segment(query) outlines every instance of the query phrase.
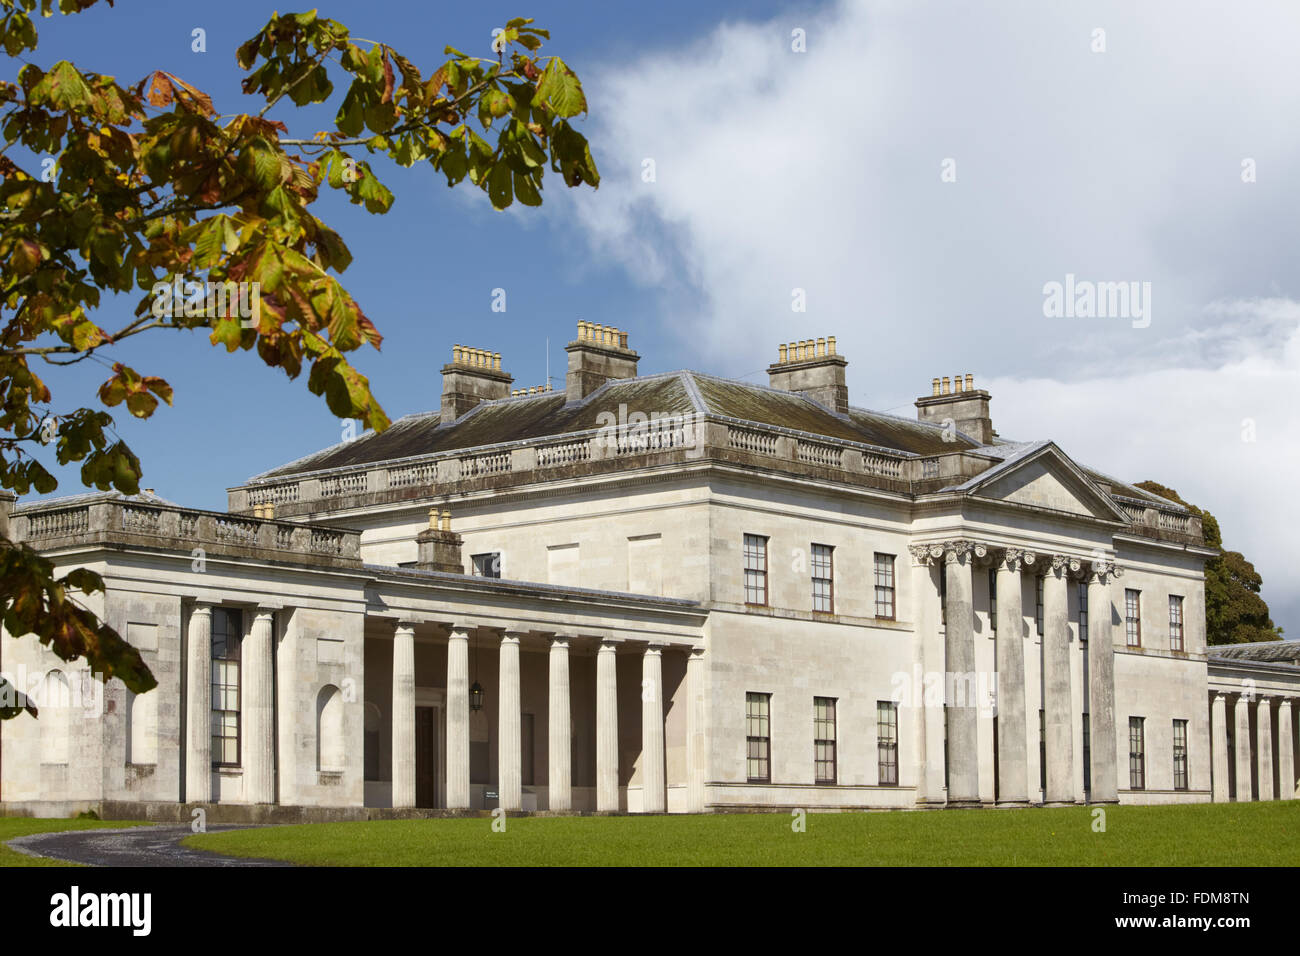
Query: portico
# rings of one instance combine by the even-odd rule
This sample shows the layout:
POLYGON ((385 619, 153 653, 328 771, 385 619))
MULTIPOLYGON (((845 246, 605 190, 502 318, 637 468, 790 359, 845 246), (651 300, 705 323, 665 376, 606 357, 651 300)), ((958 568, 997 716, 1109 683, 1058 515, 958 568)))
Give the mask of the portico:
POLYGON ((1291 646, 1293 642, 1261 644, 1230 645, 1215 649, 1210 659, 1209 678, 1210 744, 1213 757, 1213 801, 1287 800, 1299 798, 1296 757, 1300 733, 1296 718, 1300 712, 1300 647, 1291 646))
POLYGON ((926 662, 943 672, 944 709, 926 708, 926 723, 945 722, 947 764, 947 807, 978 806, 991 801, 981 798, 980 774, 996 775, 997 806, 1050 805, 1116 801, 1114 781, 1115 752, 1107 742, 1115 740, 1113 639, 1110 626, 1111 584, 1121 573, 1112 560, 1038 551, 999 542, 954 538, 913 546, 911 552, 917 566, 940 565, 943 575, 938 595, 922 575, 917 601, 942 604, 943 656, 926 662), (1026 639, 1031 636, 1021 600, 1026 586, 1040 587, 1043 595, 1041 646, 1037 659, 1043 716, 1042 745, 1044 787, 1029 779, 1029 748, 1038 743, 1038 728, 1027 726, 1026 639), (1068 587, 1084 583, 1088 594, 1087 687, 1076 694, 1070 645, 1078 643, 1069 616, 1068 587), (982 675, 977 669, 976 613, 972 601, 976 574, 985 573, 989 582, 987 621, 995 643, 993 675, 982 675), (1080 722, 1074 706, 1078 699, 1088 703, 1092 792, 1085 792, 1075 779, 1075 728, 1080 722), (981 765, 981 710, 995 713, 992 766, 981 765), (982 699, 980 687, 994 686, 993 700, 982 699))
POLYGON ((704 660, 698 613, 692 602, 611 598, 555 601, 564 590, 461 577, 455 584, 474 590, 457 609, 447 584, 430 600, 409 573, 375 584, 365 634, 365 701, 386 733, 365 739, 366 752, 366 805, 411 808, 661 812, 703 809, 705 759, 697 752, 702 742, 689 715, 688 659, 704 660), (433 738, 418 743, 414 730, 417 692, 425 687, 446 695, 433 738), (417 801, 417 772, 438 776, 433 803, 417 801), (533 600, 520 600, 519 591, 531 591, 533 600), (495 590, 500 600, 483 602, 495 590))

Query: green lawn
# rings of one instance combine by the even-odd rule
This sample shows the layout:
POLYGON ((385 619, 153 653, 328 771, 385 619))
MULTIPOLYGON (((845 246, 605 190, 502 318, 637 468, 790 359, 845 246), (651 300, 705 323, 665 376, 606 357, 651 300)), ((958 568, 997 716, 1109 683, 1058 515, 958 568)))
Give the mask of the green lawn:
POLYGON ((408 866, 509 865, 873 865, 1295 866, 1300 863, 1300 801, 1264 803, 1106 808, 1106 833, 1094 832, 1091 808, 808 814, 806 832, 793 832, 789 813, 721 814, 700 816, 508 818, 505 832, 494 832, 490 817, 316 824, 194 835, 184 841, 187 845, 228 854, 282 859, 306 865, 408 866))
POLYGON ((36 866, 76 866, 81 864, 67 863, 52 859, 32 857, 15 851, 6 845, 8 840, 30 834, 68 830, 79 830, 109 827, 121 827, 141 825, 131 822, 102 821, 87 819, 70 819, 15 817, 0 817, 0 866, 7 867, 36 866))

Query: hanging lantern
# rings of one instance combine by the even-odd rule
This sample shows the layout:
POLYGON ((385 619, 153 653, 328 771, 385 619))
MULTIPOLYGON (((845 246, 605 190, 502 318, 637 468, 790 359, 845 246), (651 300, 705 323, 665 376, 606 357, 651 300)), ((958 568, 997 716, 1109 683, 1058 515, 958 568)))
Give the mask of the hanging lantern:
POLYGON ((477 668, 478 646, 477 635, 474 644, 474 675, 475 679, 469 690, 469 704, 471 711, 476 712, 482 709, 484 701, 484 692, 482 686, 477 680, 477 668))

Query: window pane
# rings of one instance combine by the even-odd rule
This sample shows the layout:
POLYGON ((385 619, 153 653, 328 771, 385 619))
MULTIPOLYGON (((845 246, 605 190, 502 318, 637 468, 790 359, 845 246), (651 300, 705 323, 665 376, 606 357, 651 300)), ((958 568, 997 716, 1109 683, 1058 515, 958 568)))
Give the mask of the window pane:
POLYGON ((894 568, 895 556, 890 554, 875 553, 874 558, 875 612, 877 618, 895 619, 895 583, 894 568))

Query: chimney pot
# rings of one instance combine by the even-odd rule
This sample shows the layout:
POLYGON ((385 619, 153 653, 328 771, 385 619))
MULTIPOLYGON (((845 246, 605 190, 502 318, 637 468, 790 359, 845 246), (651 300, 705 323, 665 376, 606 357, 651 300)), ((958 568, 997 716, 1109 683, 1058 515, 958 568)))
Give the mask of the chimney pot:
POLYGON ((847 361, 836 352, 834 336, 793 340, 785 344, 778 344, 778 360, 767 368, 770 387, 799 395, 823 405, 839 414, 846 414, 849 408, 845 372, 847 361), (797 363, 809 363, 793 368, 786 367, 797 363))
MULTIPOLYGON (((610 325, 586 323, 587 334, 567 346, 568 362, 565 391, 567 400, 572 402, 581 400, 611 379, 636 378, 639 357, 628 345, 629 333, 610 325)), ((546 394, 555 389, 547 382, 533 388, 531 394, 546 394)))
POLYGON ((936 425, 947 425, 955 423, 957 430, 983 444, 988 444, 993 441, 995 435, 989 410, 990 400, 988 394, 975 390, 972 373, 957 375, 950 380, 947 376, 932 378, 930 395, 918 398, 915 402, 918 420, 936 425))
POLYGON ((451 512, 448 510, 443 510, 441 517, 441 530, 446 531, 450 531, 451 512))

